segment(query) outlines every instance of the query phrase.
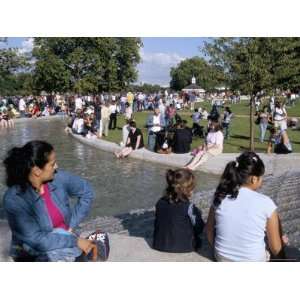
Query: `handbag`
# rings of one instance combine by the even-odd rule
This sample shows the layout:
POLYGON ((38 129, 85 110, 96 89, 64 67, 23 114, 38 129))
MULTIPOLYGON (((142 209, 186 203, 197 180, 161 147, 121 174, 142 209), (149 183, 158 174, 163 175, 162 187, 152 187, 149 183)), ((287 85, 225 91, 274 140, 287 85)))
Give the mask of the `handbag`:
MULTIPOLYGON (((90 234, 86 237, 87 239, 93 241, 94 245, 95 243, 97 247, 97 260, 100 261, 105 261, 107 260, 109 256, 110 250, 109 238, 108 233, 104 232, 100 230, 96 230, 96 231, 90 234)), ((88 255, 88 259, 91 260, 93 255, 91 250, 91 252, 88 255)))

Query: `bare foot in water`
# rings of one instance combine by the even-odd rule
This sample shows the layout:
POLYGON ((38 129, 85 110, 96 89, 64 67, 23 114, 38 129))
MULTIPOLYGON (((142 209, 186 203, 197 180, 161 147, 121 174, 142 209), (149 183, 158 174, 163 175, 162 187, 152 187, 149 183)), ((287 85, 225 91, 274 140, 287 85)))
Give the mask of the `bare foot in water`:
POLYGON ((117 151, 115 152, 114 153, 117 158, 120 158, 120 156, 117 151))

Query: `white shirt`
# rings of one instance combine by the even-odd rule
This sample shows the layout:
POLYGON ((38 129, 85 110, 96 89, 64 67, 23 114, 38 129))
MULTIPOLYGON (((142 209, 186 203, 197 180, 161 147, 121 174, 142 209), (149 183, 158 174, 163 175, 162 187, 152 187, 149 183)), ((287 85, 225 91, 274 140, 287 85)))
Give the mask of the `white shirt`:
POLYGON ((285 119, 286 117, 286 112, 285 108, 277 108, 276 106, 274 113, 274 121, 281 121, 285 119))
POLYGON ((84 126, 84 120, 81 118, 76 118, 73 123, 72 129, 77 133, 79 133, 79 134, 83 132, 84 126))
POLYGON ((19 102, 19 111, 25 111, 26 109, 26 104, 23 98, 21 98, 19 102))
POLYGON ((110 109, 111 114, 113 114, 117 112, 117 105, 115 104, 113 104, 109 106, 109 111, 110 109))
MULTIPOLYGON (((155 116, 157 115, 153 115, 153 124, 160 124, 160 113, 159 115, 155 116)), ((150 129, 154 132, 159 132, 161 130, 161 126, 154 126, 150 129)))
POLYGON ((126 146, 127 139, 129 134, 130 128, 131 127, 127 124, 123 126, 122 129, 122 135, 123 145, 126 146))
POLYGON ((221 146, 223 149, 223 144, 224 138, 223 133, 220 131, 216 131, 218 132, 209 132, 206 139, 207 145, 213 144, 216 145, 221 146))
POLYGON ((164 116, 165 114, 166 107, 162 102, 159 106, 160 113, 164 116))
POLYGON ((265 240, 264 242, 267 221, 276 209, 276 205, 274 203, 269 197, 242 186, 236 199, 232 199, 228 197, 222 200, 221 204, 215 210, 216 231, 215 248, 216 254, 234 261, 266 261, 266 251, 265 240))
POLYGON ((77 110, 78 109, 82 109, 83 103, 82 99, 78 97, 78 98, 75 99, 75 109, 77 110))
POLYGON ((202 117, 203 119, 207 119, 208 115, 208 113, 205 109, 202 113, 202 117))
POLYGON ((126 103, 127 101, 127 97, 126 96, 122 96, 120 100, 122 103, 126 103))
POLYGON ((132 118, 132 114, 133 112, 131 107, 129 106, 130 107, 126 107, 125 112, 125 119, 131 119, 132 118))

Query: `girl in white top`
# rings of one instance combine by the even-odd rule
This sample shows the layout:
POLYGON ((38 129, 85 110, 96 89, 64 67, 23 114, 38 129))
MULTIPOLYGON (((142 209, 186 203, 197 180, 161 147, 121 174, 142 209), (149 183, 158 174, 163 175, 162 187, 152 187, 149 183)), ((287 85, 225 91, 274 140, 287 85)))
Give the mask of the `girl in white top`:
POLYGON ((221 154, 223 151, 223 144, 224 138, 223 133, 222 133, 220 124, 218 122, 214 122, 212 121, 209 126, 209 132, 206 138, 206 144, 200 146, 194 150, 193 149, 192 155, 194 155, 194 158, 184 167, 191 170, 195 170, 197 167, 205 162, 210 158, 217 155, 221 154))
POLYGON ((76 134, 82 134, 84 130, 84 120, 80 112, 79 114, 78 112, 77 116, 74 121, 72 127, 72 132, 76 134))
POLYGON ((262 183, 262 179, 265 169, 264 164, 258 155, 253 152, 244 152, 234 161, 228 163, 225 169, 215 193, 213 204, 210 210, 207 223, 207 234, 209 243, 214 247, 215 255, 217 261, 265 261, 269 260, 269 255, 266 249, 268 246, 274 258, 283 258, 283 243, 288 241, 286 237, 282 236, 280 222, 274 202, 269 197, 255 191, 260 188, 262 183), (264 238, 267 237, 267 246, 264 238))
POLYGON ((287 114, 286 110, 282 104, 278 101, 276 101, 275 105, 275 109, 273 115, 274 126, 276 127, 280 127, 281 130, 287 130, 287 114))

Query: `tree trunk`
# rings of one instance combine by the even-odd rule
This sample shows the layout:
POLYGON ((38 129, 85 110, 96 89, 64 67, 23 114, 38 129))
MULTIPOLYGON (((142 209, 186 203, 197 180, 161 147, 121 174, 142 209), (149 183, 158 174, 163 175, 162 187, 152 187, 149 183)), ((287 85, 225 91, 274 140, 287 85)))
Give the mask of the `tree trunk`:
POLYGON ((250 99, 250 149, 251 151, 255 151, 254 144, 254 113, 253 109, 254 101, 254 96, 252 95, 250 99))

